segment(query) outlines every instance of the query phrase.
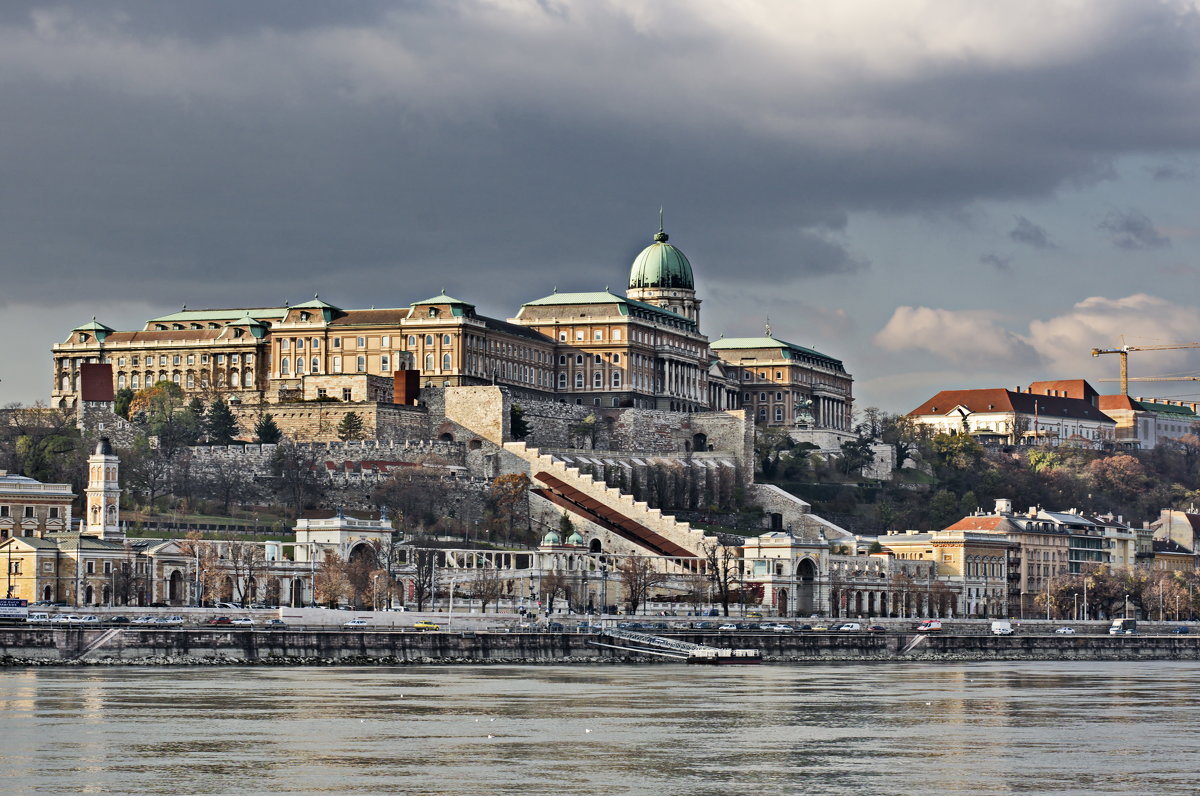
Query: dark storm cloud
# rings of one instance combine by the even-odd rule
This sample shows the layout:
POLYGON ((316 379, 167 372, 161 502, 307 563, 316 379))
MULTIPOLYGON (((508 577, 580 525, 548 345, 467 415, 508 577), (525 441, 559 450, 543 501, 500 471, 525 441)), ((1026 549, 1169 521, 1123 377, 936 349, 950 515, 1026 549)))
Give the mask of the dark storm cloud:
POLYGON ((1179 159, 1173 159, 1152 164, 1144 168, 1154 181, 1193 180, 1197 177, 1197 166, 1194 162, 1190 162, 1179 159))
POLYGON ((1054 39, 1034 47, 1025 31, 978 34, 997 51, 966 56, 978 46, 923 51, 895 26, 940 28, 940 19, 862 12, 835 36, 806 37, 812 21, 791 3, 768 7, 773 36, 756 27, 753 5, 547 3, 29 3, 0 11, 0 102, 6 110, 0 141, 0 264, 8 278, 2 301, 52 302, 64 287, 93 298, 196 304, 269 303, 321 293, 348 305, 403 304, 446 287, 500 316, 550 289, 620 287, 632 258, 656 229, 656 208, 666 205, 668 233, 691 257, 701 281, 792 284, 809 277, 853 275, 869 267, 851 241, 847 219, 853 212, 951 212, 982 199, 1044 196, 1067 182, 1095 179, 1126 151, 1193 149, 1200 143, 1194 20, 1168 5, 1121 2, 1096 15, 1085 33, 1069 24, 1056 35, 1072 40, 1069 59, 1054 39))
POLYGON ((1142 250, 1164 248, 1170 245, 1170 238, 1160 232, 1149 218, 1135 208, 1123 211, 1113 210, 1101 221, 1098 228, 1108 233, 1110 241, 1117 248, 1128 250, 1142 250))
POLYGON ((980 258, 980 262, 993 268, 998 271, 1008 273, 1012 272, 1012 265, 1011 267, 1012 258, 993 253, 985 253, 980 258))
POLYGON ((1013 240, 1030 246, 1036 249, 1050 249, 1055 247, 1045 229, 1026 218, 1022 216, 1016 216, 1016 223, 1014 227, 1007 235, 1013 240))

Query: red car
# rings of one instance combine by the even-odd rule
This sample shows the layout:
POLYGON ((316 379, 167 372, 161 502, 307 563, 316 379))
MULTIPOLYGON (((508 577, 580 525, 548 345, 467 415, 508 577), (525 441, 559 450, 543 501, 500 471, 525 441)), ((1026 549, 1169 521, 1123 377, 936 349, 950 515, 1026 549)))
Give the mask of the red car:
POLYGON ((230 618, 226 616, 213 617, 207 621, 207 625, 213 626, 214 625, 229 625, 233 623, 230 618))

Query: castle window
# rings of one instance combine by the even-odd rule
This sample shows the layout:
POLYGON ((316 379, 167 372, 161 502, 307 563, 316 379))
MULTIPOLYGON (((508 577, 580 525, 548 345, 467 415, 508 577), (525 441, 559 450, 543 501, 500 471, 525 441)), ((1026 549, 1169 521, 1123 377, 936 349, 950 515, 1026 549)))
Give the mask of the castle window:
POLYGON ((567 359, 565 354, 560 354, 558 364, 561 365, 567 365, 567 359))
POLYGON ((327 398, 327 388, 317 388, 317 398, 322 399, 327 398))
POLYGON ((410 347, 416 347, 416 335, 409 335, 407 339, 407 345, 410 347))
POLYGON ((425 346, 434 346, 434 335, 425 335, 425 346))
POLYGON ((451 369, 451 355, 448 353, 442 355, 442 369, 447 370, 451 369))
POLYGON ((310 313, 302 311, 300 314, 300 322, 308 322, 310 319, 310 313))
POLYGON ((340 356, 334 356, 332 359, 332 373, 342 373, 342 360, 340 356))
POLYGON ((298 350, 302 350, 304 347, 304 338, 297 338, 295 341, 295 348, 298 350))
POLYGON ((295 371, 296 375, 300 375, 304 373, 305 369, 305 364, 303 358, 297 357, 295 361, 295 371))
POLYGON ((24 508, 23 517, 27 519, 34 517, 34 508, 31 506, 25 506, 24 508))
POLYGON ((188 372, 186 382, 188 389, 195 389, 195 375, 188 372))
POLYGON ((49 519, 60 519, 60 511, 61 511, 59 507, 51 507, 49 510, 49 519))
POLYGON ((581 354, 577 354, 575 358, 575 361, 576 365, 582 365, 583 363, 583 355, 581 354))
POLYGON ((159 366, 165 366, 167 363, 167 355, 159 355, 159 366))
POLYGON ((366 372, 366 356, 358 356, 356 359, 356 368, 357 372, 362 373, 366 372))
POLYGON ((280 349, 285 351, 290 349, 290 338, 281 338, 280 343, 280 349))
POLYGON ((181 380, 181 375, 177 372, 173 374, 172 379, 173 383, 180 386, 181 380))
POLYGON ((117 385, 118 389, 124 389, 126 385, 126 377, 124 373, 119 373, 117 380, 117 385))
POLYGON ((132 356, 131 359, 131 365, 134 366, 138 366, 139 364, 139 356, 132 356))
POLYGON ((366 349, 366 338, 361 336, 357 338, 357 347, 360 349, 366 349))
POLYGON ((448 333, 442 336, 442 344, 446 346, 451 345, 451 337, 448 333))
POLYGON ((84 333, 80 333, 78 337, 78 341, 82 343, 88 342, 90 338, 88 334, 84 333))
POLYGON ((310 342, 310 348, 313 350, 318 350, 320 347, 320 338, 312 338, 310 342))
POLYGON ((240 364, 240 358, 241 360, 240 354, 232 354, 230 357, 230 364, 240 364))
POLYGON ((437 318, 439 314, 439 310, 434 307, 430 307, 428 311, 428 318, 437 318))
POLYGON ((593 386, 597 388, 603 387, 603 373, 597 370, 593 375, 593 386))
POLYGON ((424 369, 427 373, 434 369, 434 357, 431 353, 425 355, 424 362, 424 369))
POLYGON ((313 357, 311 360, 311 372, 315 374, 319 372, 319 358, 313 357))
POLYGON ((341 338, 336 337, 331 339, 331 345, 333 349, 340 349, 342 341, 341 338))
POLYGON ((201 354, 201 364, 208 364, 210 361, 210 355, 206 354, 201 354))
POLYGON ((286 358, 282 358, 280 362, 280 375, 288 375, 290 366, 290 360, 286 358))
POLYGON ((390 341, 390 336, 384 335, 381 339, 381 346, 384 348, 389 348, 391 344, 390 341))
POLYGON ((584 374, 581 372, 577 372, 575 375, 575 388, 583 388, 584 384, 584 374))
POLYGON ((585 339, 583 330, 576 330, 576 341, 582 341, 585 339))
POLYGON ((342 399, 344 402, 348 402, 352 400, 352 388, 342 388, 342 399))
POLYGON ((186 358, 186 363, 189 365, 195 365, 195 354, 188 354, 186 358))
POLYGON ((594 330, 594 340, 598 341, 603 340, 603 332, 600 330, 594 330))
POLYGON ((781 422, 783 419, 783 407, 776 407, 774 411, 774 417, 776 422, 781 422))
POLYGON ((229 381, 231 388, 240 388, 240 374, 238 370, 234 370, 230 372, 229 381))
MULTIPOLYGON (((130 388, 136 390, 140 388, 140 379, 139 374, 132 374, 130 381, 130 388)), ((64 390, 67 389, 64 382, 64 390)), ((66 376, 64 376, 64 381, 65 383, 66 376)))
POLYGON ((387 354, 385 354, 380 357, 380 370, 385 373, 389 370, 390 366, 390 356, 387 354))
POLYGON ((618 353, 614 353, 612 358, 613 364, 619 364, 621 361, 621 355, 618 353))
POLYGON ((622 377, 620 371, 614 371, 612 374, 612 387, 620 387, 622 382, 622 377))
POLYGON ((567 342, 567 332, 563 331, 559 331, 559 342, 567 342))
POLYGON ((10 507, 7 505, 0 505, 0 517, 10 517, 10 507))
POLYGON ((612 341, 620 341, 622 338, 622 331, 619 329, 612 329, 612 341))
POLYGON ((565 389, 567 386, 567 375, 564 373, 558 373, 558 389, 565 389))
POLYGON ((600 354, 595 354, 594 357, 594 361, 597 365, 602 363, 602 358, 600 354))

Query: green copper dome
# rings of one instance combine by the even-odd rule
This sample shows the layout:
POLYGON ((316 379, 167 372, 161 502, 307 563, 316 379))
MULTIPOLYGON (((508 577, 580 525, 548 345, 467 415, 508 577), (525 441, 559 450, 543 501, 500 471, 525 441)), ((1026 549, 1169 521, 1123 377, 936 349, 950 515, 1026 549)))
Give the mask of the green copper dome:
POLYGON ((668 243, 668 235, 661 230, 654 235, 654 242, 638 255, 632 265, 629 284, 629 289, 646 288, 676 288, 694 290, 694 284, 691 266, 686 256, 676 247, 668 243))

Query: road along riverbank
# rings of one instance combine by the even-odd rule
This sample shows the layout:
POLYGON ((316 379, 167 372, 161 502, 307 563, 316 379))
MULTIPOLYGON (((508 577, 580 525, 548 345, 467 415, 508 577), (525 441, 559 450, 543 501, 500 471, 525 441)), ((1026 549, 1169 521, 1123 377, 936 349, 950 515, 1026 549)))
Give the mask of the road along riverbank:
MULTIPOLYGON (((24 628, 0 628, 0 666, 61 665, 246 665, 336 665, 463 663, 589 663, 670 662, 663 659, 595 645, 602 637, 588 633, 417 632, 366 630, 272 630, 257 628, 24 628)), ((1075 660, 1200 660, 1200 635, 982 635, 891 633, 720 633, 680 632, 670 637, 710 646, 761 649, 765 662, 1075 660)))

